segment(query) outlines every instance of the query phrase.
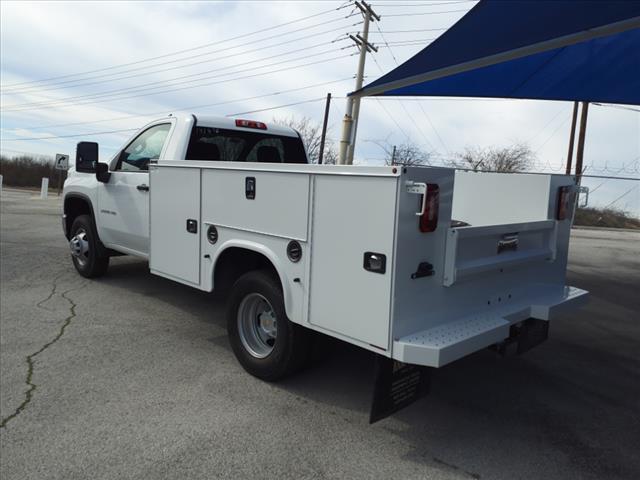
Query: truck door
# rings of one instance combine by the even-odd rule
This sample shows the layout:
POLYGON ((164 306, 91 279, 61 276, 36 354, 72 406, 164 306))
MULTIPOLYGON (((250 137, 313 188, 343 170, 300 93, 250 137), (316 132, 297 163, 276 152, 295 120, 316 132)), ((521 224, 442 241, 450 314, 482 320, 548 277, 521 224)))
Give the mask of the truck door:
POLYGON ((149 162, 159 158, 165 145, 172 123, 163 123, 146 128, 121 151, 113 168, 109 182, 99 185, 97 213, 100 237, 105 244, 117 246, 142 255, 149 255, 149 162))

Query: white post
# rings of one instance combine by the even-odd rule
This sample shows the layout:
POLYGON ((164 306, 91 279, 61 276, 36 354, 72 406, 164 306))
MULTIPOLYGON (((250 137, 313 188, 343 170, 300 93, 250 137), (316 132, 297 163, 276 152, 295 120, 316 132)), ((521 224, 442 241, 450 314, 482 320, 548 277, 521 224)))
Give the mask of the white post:
POLYGON ((3 177, 4 176, 0 175, 0 196, 2 192, 3 177))
POLYGON ((339 156, 338 160, 338 164, 343 165, 347 163, 349 142, 350 142, 351 136, 352 119, 351 114, 352 109, 353 101, 352 97, 348 97, 347 100, 346 112, 343 119, 343 124, 342 137, 340 143, 339 156))
POLYGON ((43 177, 42 180, 41 189, 41 193, 40 195, 41 199, 46 199, 48 195, 48 189, 49 179, 43 177))

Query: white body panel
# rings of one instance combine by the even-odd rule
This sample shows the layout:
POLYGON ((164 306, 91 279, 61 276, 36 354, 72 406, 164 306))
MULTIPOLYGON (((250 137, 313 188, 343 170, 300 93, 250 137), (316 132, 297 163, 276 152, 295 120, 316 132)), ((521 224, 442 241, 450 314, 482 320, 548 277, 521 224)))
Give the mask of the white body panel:
POLYGON ((163 175, 154 175, 152 188, 162 193, 154 197, 151 212, 151 242, 150 268, 152 273, 161 274, 182 282, 196 286, 200 285, 200 232, 191 233, 186 230, 186 219, 196 220, 199 230, 200 226, 200 170, 194 169, 166 168, 163 175), (175 190, 178 185, 177 196, 169 193, 175 190))
POLYGON ((203 210, 209 214, 208 220, 219 226, 237 228, 241 230, 262 233, 304 241, 307 237, 308 221, 309 175, 272 172, 240 173, 236 171, 203 169, 203 179, 202 202, 203 210), (256 179, 256 197, 253 201, 245 199, 245 180, 248 176, 256 179))
POLYGON ((453 195, 452 218, 464 221, 474 226, 498 225, 502 224, 519 223, 542 220, 547 218, 547 214, 551 175, 526 174, 508 175, 497 173, 486 173, 462 171, 455 171, 455 183, 453 195))
POLYGON ((385 255, 388 262, 392 258, 394 246, 394 230, 397 187, 397 177, 364 177, 322 176, 314 180, 310 289, 310 323, 338 334, 344 335, 384 350, 388 350, 389 340, 389 320, 391 300, 392 272, 389 268, 384 274, 371 273, 363 268, 363 252, 375 252, 385 255))
POLYGON ((145 172, 113 172, 109 183, 105 184, 100 183, 97 187, 97 219, 98 233, 104 244, 113 248, 123 247, 142 256, 147 255, 149 250, 149 192, 136 189, 140 185, 149 185, 149 174, 145 172))

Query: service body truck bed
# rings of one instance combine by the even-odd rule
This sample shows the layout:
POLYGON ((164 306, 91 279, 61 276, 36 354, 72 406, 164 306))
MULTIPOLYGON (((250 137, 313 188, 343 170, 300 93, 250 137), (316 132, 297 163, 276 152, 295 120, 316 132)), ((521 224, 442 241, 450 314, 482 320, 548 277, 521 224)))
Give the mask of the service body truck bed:
MULTIPOLYGON (((512 342, 520 353, 546 339, 549 320, 565 309, 585 301, 586 291, 564 285, 576 186, 574 177, 562 175, 504 174, 463 172, 445 168, 388 166, 381 167, 308 165, 305 158, 293 164, 267 162, 186 160, 198 121, 173 117, 173 130, 161 156, 148 165, 148 254, 151 273, 206 291, 218 290, 233 280, 243 295, 231 293, 229 323, 233 348, 246 370, 270 380, 283 375, 261 374, 260 363, 278 358, 280 343, 300 337, 299 329, 317 331, 373 351, 382 359, 376 390, 394 394, 393 374, 405 372, 390 360, 425 367, 439 367, 491 345, 502 351, 512 342), (285 311, 260 306, 279 302, 267 289, 260 290, 261 277, 243 279, 249 269, 271 270, 285 311)), ((414 389, 393 399, 376 400, 372 420, 403 407, 405 397, 425 390, 423 368, 418 375, 410 372, 400 381, 414 389)), ((96 218, 96 234, 107 249, 130 254, 131 250, 103 240, 102 217, 113 220, 109 209, 96 218)), ((257 134, 271 132, 270 127, 258 122, 238 121, 238 129, 257 129, 257 134)), ((74 255, 78 255, 78 236, 69 231, 70 220, 65 219, 74 255)), ((73 193, 74 180, 65 184, 65 195, 73 193)), ((295 349, 281 355, 293 358, 303 354, 295 349)), ((113 179, 106 175, 99 181, 105 189, 113 179)), ((295 137, 296 133, 279 131, 279 135, 295 137)), ((206 128, 216 128, 215 119, 206 128)))
POLYGON ((315 166, 166 161, 150 167, 151 206, 150 267, 153 273, 211 292, 216 262, 226 249, 236 247, 259 251, 272 261, 282 281, 287 315, 295 322, 403 362, 438 367, 509 337, 509 325, 531 318, 548 321, 556 310, 582 299, 585 292, 564 285, 571 222, 554 220, 558 188, 573 185, 573 178, 559 175, 508 175, 471 173, 439 168, 315 166), (439 186, 438 227, 432 233, 419 231, 420 194, 410 193, 410 181, 439 186), (502 210, 507 212, 520 197, 521 210, 515 223, 493 224, 502 210), (293 239, 303 247, 300 261, 287 261, 287 246, 293 239), (378 257, 385 267, 374 271, 365 265, 368 253, 378 257), (452 211, 471 226, 449 228, 452 211), (255 198, 247 199, 245 187, 248 177, 255 182, 255 198), (187 218, 203 226, 196 235, 186 230, 187 218), (213 245, 206 237, 210 225, 217 229, 217 241, 213 245), (499 251, 506 238, 516 246, 499 251), (515 195, 496 200, 509 187, 515 195), (423 274, 418 273, 421 264, 431 264, 423 274))

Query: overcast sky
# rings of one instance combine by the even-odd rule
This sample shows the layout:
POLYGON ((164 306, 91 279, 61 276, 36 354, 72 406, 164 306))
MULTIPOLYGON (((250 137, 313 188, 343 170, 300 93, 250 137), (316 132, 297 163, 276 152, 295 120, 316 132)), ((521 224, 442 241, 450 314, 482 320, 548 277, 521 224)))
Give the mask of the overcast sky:
MULTIPOLYGON (((103 158, 115 152, 132 133, 122 130, 137 129, 150 120, 178 110, 224 115, 266 109, 241 116, 259 120, 305 115, 320 124, 327 91, 334 95, 329 123, 331 135, 337 140, 345 104, 344 95, 353 89, 358 53, 346 34, 359 32, 361 18, 348 2, 276 1, 208 2, 0 2, 1 40, 1 151, 5 155, 73 153, 77 140, 98 140, 103 158), (81 137, 34 139, 85 134, 81 137), (271 108, 301 102, 307 102, 276 109, 271 108)), ((567 152, 572 103, 511 100, 422 98, 400 99, 363 99, 356 152, 356 163, 380 164, 385 154, 376 143, 398 144, 412 142, 433 153, 434 163, 440 163, 469 146, 505 146, 518 142, 528 143, 537 156, 535 171, 562 172, 567 152)), ((365 85, 411 57, 463 16, 476 2, 469 1, 386 0, 371 3, 382 20, 371 28, 370 40, 381 49, 367 58, 365 85)), ((594 105, 590 108, 585 155, 586 174, 638 177, 640 166, 640 112, 625 109, 594 105)), ((613 206, 640 214, 640 182, 586 178, 583 184, 592 188, 591 204, 605 206, 632 189, 613 206)))

